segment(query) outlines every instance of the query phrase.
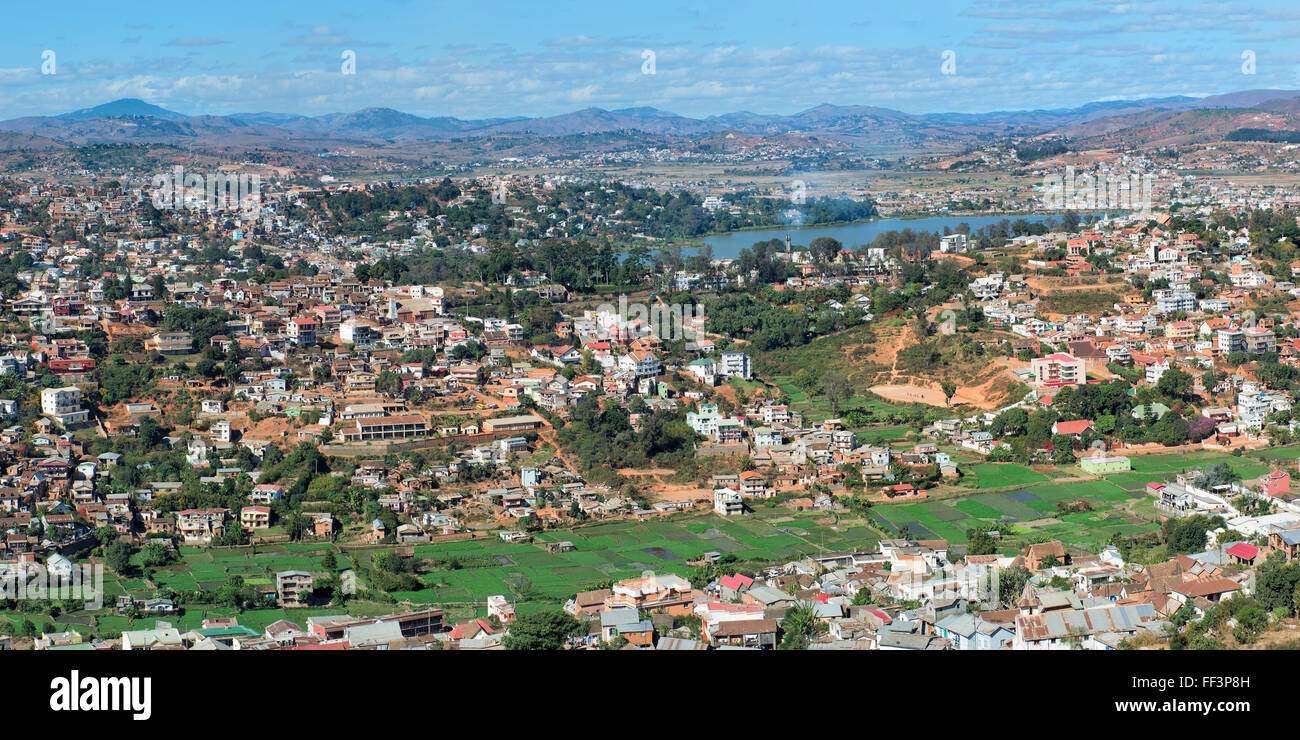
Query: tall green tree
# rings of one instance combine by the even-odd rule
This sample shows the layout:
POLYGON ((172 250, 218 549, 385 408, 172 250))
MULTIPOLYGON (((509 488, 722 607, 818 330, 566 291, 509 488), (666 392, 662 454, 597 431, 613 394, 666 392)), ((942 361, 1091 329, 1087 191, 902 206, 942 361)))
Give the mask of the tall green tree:
POLYGON ((811 603, 798 603, 787 611, 781 622, 781 628, 783 635, 779 649, 786 650, 799 650, 806 649, 812 637, 828 629, 827 624, 816 615, 815 606, 811 603))
POLYGON ((121 574, 127 572, 130 567, 130 560, 133 550, 132 546, 124 540, 119 539, 112 542, 105 548, 104 559, 105 564, 116 573, 121 574))
POLYGON ((572 616, 560 610, 548 610, 520 616, 510 626, 508 634, 503 638, 503 647, 508 650, 559 650, 564 648, 567 639, 578 634, 582 625, 572 616))

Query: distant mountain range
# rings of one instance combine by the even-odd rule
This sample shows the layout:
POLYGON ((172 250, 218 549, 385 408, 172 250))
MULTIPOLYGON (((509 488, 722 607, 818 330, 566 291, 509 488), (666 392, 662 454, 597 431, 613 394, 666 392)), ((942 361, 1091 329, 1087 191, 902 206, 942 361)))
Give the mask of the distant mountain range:
POLYGON ((1055 134, 1104 142, 1196 141, 1202 135, 1213 140, 1239 124, 1267 128, 1300 127, 1300 90, 1252 90, 1201 98, 1175 97, 1097 102, 1066 109, 1006 111, 976 114, 946 113, 917 115, 881 107, 822 105, 790 115, 767 115, 741 111, 695 119, 650 107, 609 110, 590 108, 555 116, 476 119, 419 116, 387 108, 368 108, 354 112, 310 116, 265 112, 217 116, 181 114, 137 99, 123 99, 55 116, 24 117, 0 122, 0 149, 41 148, 110 143, 149 143, 219 147, 280 146, 295 148, 351 142, 385 145, 505 136, 542 138, 633 131, 659 136, 702 138, 728 133, 765 137, 798 134, 826 137, 861 147, 903 147, 964 146, 997 136, 1055 134), (1191 115, 1198 111, 1220 111, 1216 116, 1191 115))

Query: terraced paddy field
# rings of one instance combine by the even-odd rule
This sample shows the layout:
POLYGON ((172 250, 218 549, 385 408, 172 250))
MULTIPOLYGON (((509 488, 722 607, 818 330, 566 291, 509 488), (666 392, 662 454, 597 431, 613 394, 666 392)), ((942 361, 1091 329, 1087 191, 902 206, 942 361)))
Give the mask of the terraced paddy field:
MULTIPOLYGON (((621 521, 540 533, 531 544, 508 544, 495 537, 415 547, 417 556, 437 562, 435 570, 421 574, 424 588, 392 594, 408 604, 441 604, 452 621, 486 615, 486 596, 506 593, 522 613, 556 606, 581 591, 649 570, 691 575, 693 568, 686 562, 708 551, 731 553, 753 565, 783 562, 817 552, 875 548, 881 536, 892 536, 905 526, 918 538, 937 537, 964 544, 967 528, 986 527, 1002 530, 1007 553, 1020 550, 1032 538, 1047 538, 1095 551, 1117 534, 1129 535, 1157 529, 1155 513, 1143 489, 1148 481, 1165 480, 1180 472, 1225 461, 1248 480, 1278 464, 1294 471, 1300 449, 1299 445, 1236 456, 1204 451, 1133 457, 1134 471, 1089 481, 1061 482, 1061 475, 1082 475, 1076 467, 1042 472, 1014 464, 970 463, 962 468, 979 486, 971 495, 939 500, 877 505, 872 511, 873 522, 816 512, 793 513, 782 506, 759 504, 751 517, 725 519, 713 514, 685 514, 649 522, 621 521), (1056 502, 1079 498, 1090 503, 1094 511, 1056 516, 1056 502), (575 552, 550 553, 546 543, 572 541, 575 552)), ((254 585, 270 585, 276 572, 290 568, 321 572, 328 544, 285 544, 233 549, 179 548, 180 562, 154 571, 153 580, 160 588, 216 590, 233 574, 254 585)), ((104 579, 106 609, 51 618, 45 614, 0 613, 0 619, 17 628, 25 617, 40 631, 75 629, 88 635, 111 636, 125 629, 153 627, 153 618, 131 621, 112 612, 116 596, 152 597, 155 591, 139 574, 123 578, 109 572, 104 579)), ((337 613, 338 608, 290 609, 266 608, 240 612, 240 623, 258 630, 283 617, 299 623, 312 614, 337 613)), ((230 608, 189 605, 185 613, 170 620, 182 630, 198 627, 205 618, 236 615, 230 608)), ((362 573, 379 549, 334 547, 339 568, 357 567, 362 573)), ((385 613, 410 607, 352 601, 345 608, 354 615, 385 613)))
POLYGON ((416 557, 434 559, 444 566, 420 576, 427 588, 393 593, 396 598, 417 603, 483 603, 492 594, 507 594, 520 603, 560 604, 580 591, 611 581, 635 576, 647 570, 690 576, 695 568, 686 562, 711 551, 734 554, 739 560, 757 563, 778 563, 823 551, 873 547, 880 536, 864 522, 853 521, 838 525, 821 513, 792 513, 785 508, 760 506, 754 516, 728 519, 712 514, 683 516, 643 523, 624 521, 537 534, 534 543, 507 543, 495 538, 416 546, 416 557), (548 552, 545 544, 568 541, 577 549, 570 552, 548 552))
POLYGON ((1217 452, 1198 450, 1182 454, 1145 455, 1131 457, 1133 471, 1107 475, 1106 479, 1127 489, 1140 490, 1149 482, 1159 482, 1171 479, 1177 474, 1225 462, 1245 480, 1255 478, 1268 472, 1271 464, 1289 464, 1294 474, 1296 458, 1300 458, 1300 448, 1292 446, 1251 453, 1238 457, 1217 452))
POLYGON ((1259 451, 1237 456, 1199 449, 1169 454, 1132 456, 1132 471, 1107 475, 1097 480, 1061 482, 1063 476, 1087 476, 1083 471, 1074 466, 1044 473, 1012 463, 979 463, 961 466, 964 474, 975 478, 975 488, 986 493, 934 501, 877 505, 872 511, 896 533, 906 527, 915 538, 943 538, 954 543, 965 543, 967 529, 985 527, 1016 533, 1007 539, 1009 553, 1014 542, 1019 550, 1032 539, 1044 537, 1094 550, 1109 542, 1115 534, 1129 535, 1156 530, 1159 525, 1145 490, 1146 483, 1170 480, 1177 474, 1225 462, 1246 481, 1264 474, 1277 464, 1295 472, 1300 445, 1259 451), (1094 510, 1056 517, 1057 501, 1084 499, 1094 510), (1044 519, 1057 520, 1029 528, 1024 523, 1044 519))
MULTIPOLYGON (((222 586, 230 576, 239 575, 248 583, 259 585, 274 583, 274 573, 285 570, 325 571, 321 561, 331 545, 311 544, 305 545, 285 544, 287 545, 259 546, 255 552, 252 548, 208 549, 192 547, 179 547, 180 562, 154 571, 153 581, 160 586, 177 590, 213 590, 222 586)), ((334 555, 339 569, 351 568, 354 562, 346 553, 334 555)))
MULTIPOLYGON (((327 544, 286 544, 253 548, 211 549, 184 547, 177 549, 180 559, 171 565, 153 570, 152 586, 136 571, 135 577, 123 577, 110 571, 105 573, 103 585, 103 609, 76 614, 67 624, 44 615, 0 614, 0 618, 18 626, 25 615, 38 629, 74 629, 90 636, 112 636, 126 629, 153 628, 154 617, 133 620, 116 614, 114 607, 117 596, 128 595, 140 599, 154 596, 157 589, 171 589, 179 591, 214 590, 221 587, 230 576, 238 575, 250 586, 274 585, 274 572, 295 569, 323 572, 322 559, 331 546, 327 544)), ((239 615, 241 624, 260 630, 267 624, 286 618, 298 621, 318 613, 338 613, 339 609, 303 609, 285 610, 274 608, 245 611, 239 615)), ((164 618, 183 631, 199 627, 204 619, 237 615, 234 609, 192 605, 181 615, 164 618)), ((355 603, 347 607, 357 614, 386 613, 392 609, 386 605, 355 603)), ((355 561, 346 553, 335 553, 339 569, 351 568, 355 561)), ((133 559, 133 565, 140 566, 138 552, 133 559)))
MULTIPOLYGON (((274 574, 279 571, 296 569, 320 572, 325 570, 321 563, 325 554, 333 546, 326 544, 282 544, 253 548, 208 549, 193 547, 178 547, 179 560, 165 567, 155 569, 152 580, 157 587, 178 590, 214 590, 223 585, 230 576, 238 575, 251 585, 266 585, 274 582, 274 574)), ((122 595, 130 595, 137 599, 154 596, 154 589, 139 576, 126 579, 108 571, 105 575, 104 588, 106 602, 122 595)), ((339 570, 353 567, 354 560, 346 553, 335 552, 335 557, 339 570)), ((138 551, 131 562, 138 567, 140 555, 138 551)))
POLYGON ((1015 463, 980 463, 967 466, 962 470, 965 475, 973 475, 977 482, 976 487, 980 489, 987 489, 1029 484, 1048 480, 1050 476, 1015 463))
MULTIPOLYGON (((873 548, 880 534, 864 520, 838 518, 819 512, 794 513, 783 507, 760 504, 752 516, 728 519, 712 514, 691 513, 649 522, 620 521, 539 533, 532 543, 511 544, 494 537, 414 547, 416 557, 436 563, 434 570, 420 574, 425 588, 391 594, 399 600, 413 605, 442 604, 450 620, 486 615, 485 599, 492 594, 507 594, 521 614, 562 604, 576 593, 649 570, 690 576, 695 569, 686 562, 710 551, 734 554, 739 560, 755 564, 781 563, 817 552, 873 548), (573 552, 548 552, 545 545, 563 540, 574 544, 573 552)), ((180 561, 153 571, 152 582, 160 589, 215 590, 236 574, 252 585, 273 585, 275 572, 291 568, 323 572, 322 559, 332 545, 288 545, 225 549, 179 548, 180 561)), ((131 620, 113 612, 115 597, 126 594, 139 598, 155 596, 155 589, 140 576, 124 578, 110 572, 104 579, 104 609, 76 614, 68 625, 41 614, 26 615, 36 629, 77 629, 89 635, 114 636, 123 630, 153 627, 154 617, 131 620)), ((199 627, 204 619, 237 615, 241 624, 259 631, 279 618, 299 622, 314 614, 339 613, 338 608, 236 610, 190 603, 183 613, 167 620, 183 631, 199 627)), ((333 548, 339 569, 356 567, 363 582, 372 557, 386 548, 347 548, 333 548)), ((410 606, 351 601, 346 609, 353 614, 390 613, 410 606)), ((19 628, 24 615, 9 612, 0 618, 19 628)))
POLYGON ((1050 482, 1045 476, 1042 481, 1017 491, 984 493, 968 497, 906 504, 877 505, 873 510, 897 532, 906 528, 913 537, 945 539, 952 543, 966 543, 968 529, 981 528, 1002 530, 1008 552, 1020 549, 1037 535, 1088 548, 1104 546, 1116 533, 1129 534, 1154 530, 1158 525, 1153 521, 1139 521, 1121 507, 1146 497, 1142 491, 1129 491, 1105 480, 1070 483, 1050 482), (1056 518, 1057 501, 1081 499, 1093 506, 1093 511, 1066 515, 1055 522, 1029 528, 1024 523, 1056 518))

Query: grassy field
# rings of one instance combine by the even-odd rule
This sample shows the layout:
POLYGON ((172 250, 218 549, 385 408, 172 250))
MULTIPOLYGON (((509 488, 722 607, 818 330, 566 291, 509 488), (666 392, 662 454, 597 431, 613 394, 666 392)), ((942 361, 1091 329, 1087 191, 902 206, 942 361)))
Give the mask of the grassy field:
POLYGON ((874 395, 853 396, 840 402, 840 409, 838 413, 834 412, 824 396, 813 397, 794 383, 792 375, 771 375, 771 381, 778 386, 789 399, 792 410, 799 412, 807 421, 822 421, 842 415, 846 412, 854 410, 869 412, 879 415, 890 415, 928 421, 951 416, 951 411, 939 407, 916 403, 911 404, 887 402, 874 395))
POLYGON ((983 463, 968 466, 963 470, 963 474, 975 476, 977 482, 976 487, 980 489, 999 488, 1040 482, 1048 480, 1047 475, 1013 463, 983 463))
MULTIPOLYGON (((694 568, 686 563, 710 550, 733 554, 741 561, 756 564, 780 563, 818 552, 873 548, 880 535, 864 521, 811 512, 794 513, 781 506, 760 504, 753 516, 725 519, 713 514, 685 514, 649 522, 619 521, 537 534, 533 543, 509 544, 495 537, 414 547, 416 556, 437 567, 420 575, 425 588, 391 594, 399 600, 413 605, 440 604, 451 621, 486 615, 485 599, 492 594, 506 594, 521 613, 558 606, 578 592, 649 571, 692 575, 694 568), (574 552, 549 553, 546 543, 569 540, 577 548, 574 552)), ((227 549, 179 548, 180 561, 152 572, 157 588, 181 590, 215 590, 236 574, 252 585, 273 585, 275 572, 292 568, 323 572, 322 559, 330 546, 288 544, 227 549)), ((104 578, 104 609, 77 613, 60 622, 42 614, 0 613, 0 618, 17 627, 25 616, 39 631, 76 629, 89 636, 114 636, 124 630, 154 627, 154 617, 131 620, 114 613, 115 597, 126 594, 139 598, 155 596, 155 588, 138 576, 124 578, 110 572, 104 578)), ((259 631, 278 619, 299 622, 314 614, 339 613, 340 608, 254 609, 240 613, 225 607, 193 605, 167 620, 183 631, 199 627, 205 618, 238 616, 239 623, 259 631)), ((344 548, 334 550, 339 569, 357 567, 362 580, 372 558, 384 549, 344 548)), ((350 601, 346 610, 357 615, 387 613, 404 608, 388 604, 350 601)))
POLYGON ((1190 471, 1225 462, 1245 480, 1255 478, 1268 472, 1270 462, 1289 461, 1293 463, 1300 455, 1300 448, 1288 447, 1260 451, 1238 457, 1213 451, 1197 450, 1184 453, 1136 456, 1132 457, 1132 472, 1106 475, 1106 479, 1129 490, 1141 490, 1148 482, 1159 482, 1173 478, 1176 474, 1190 471))
POLYGON ((1096 314, 1110 308, 1122 299, 1122 294, 1110 285, 1105 286, 1096 286, 1095 290, 1064 291, 1044 294, 1041 298, 1039 309, 1046 312, 1067 314, 1086 313, 1096 314))
POLYGON ((1039 482, 1025 486, 1022 491, 992 492, 961 498, 902 504, 879 505, 874 510, 897 530, 907 527, 914 537, 944 539, 956 544, 967 542, 966 530, 973 528, 997 529, 1003 532, 1009 551, 1018 550, 1036 535, 1091 549, 1105 545, 1116 533, 1129 534, 1153 530, 1157 525, 1153 522, 1137 521, 1121 508, 1145 496, 1141 491, 1128 491, 1106 480, 1071 483, 1052 482, 1040 474, 1039 482), (1056 517, 1057 501, 1081 499, 1093 506, 1093 511, 1066 515, 1059 522, 1031 528, 1023 526, 1024 522, 1056 517))
POLYGON ((878 444, 883 442, 898 441, 905 440, 908 434, 917 432, 915 427, 905 427, 892 427, 857 431, 856 436, 859 441, 864 441, 871 444, 878 444))
MULTIPOLYGON (((330 545, 310 544, 277 545, 214 550, 192 547, 179 547, 180 560, 153 573, 153 583, 158 589, 191 590, 214 590, 224 584, 230 576, 240 575, 248 585, 273 585, 276 571, 299 569, 319 572, 324 571, 321 561, 330 545)), ((25 615, 39 629, 76 629, 88 635, 114 635, 124 630, 154 627, 153 617, 134 620, 116 614, 113 608, 117 596, 128 595, 140 599, 154 596, 156 589, 140 577, 123 577, 110 571, 104 574, 104 609, 75 615, 74 619, 91 621, 93 626, 77 624, 64 625, 43 615, 25 615)), ((299 622, 312 614, 337 613, 339 609, 270 609, 247 610, 240 616, 240 623, 260 631, 268 624, 286 618, 299 622)), ((183 631, 199 627, 204 619, 237 615, 234 609, 200 606, 185 609, 185 614, 165 619, 183 631)), ((347 606, 353 614, 386 613, 392 607, 358 602, 347 606)), ((340 569, 352 567, 354 560, 346 552, 335 556, 340 569)), ((24 615, 9 612, 0 617, 18 625, 24 615)), ((139 567, 139 552, 132 563, 139 567)))
POLYGON ((964 474, 975 478, 976 488, 987 493, 935 501, 878 505, 873 511, 896 531, 906 526, 915 537, 945 539, 956 544, 966 542, 966 529, 984 527, 1012 533, 1003 540, 1008 543, 1008 552, 1020 549, 1032 539, 1046 537, 1095 551, 1117 534, 1129 535, 1156 529, 1159 521, 1145 488, 1147 483, 1170 480, 1177 474, 1225 462, 1245 480, 1267 473, 1271 464, 1284 464, 1293 470, 1300 455, 1300 445, 1248 453, 1240 457, 1212 451, 1201 450, 1132 457, 1133 471, 1106 475, 1101 480, 1060 482, 1059 477, 1084 475, 1083 471, 1073 466, 1043 473, 1020 465, 979 463, 962 466, 964 474), (1078 499, 1088 502, 1094 510, 1065 515, 1056 523, 1029 528, 1022 523, 1056 516, 1056 502, 1078 499))
MULTIPOLYGON (((273 583, 275 572, 294 569, 323 572, 322 559, 328 549, 329 545, 309 544, 303 545, 285 544, 281 545, 261 545, 256 548, 210 549, 183 547, 179 549, 181 561, 168 567, 155 570, 153 581, 160 586, 181 590, 209 590, 219 588, 232 575, 242 576, 247 584, 262 585, 273 583)), ((340 569, 351 567, 352 561, 347 554, 335 555, 340 569)), ((139 597, 145 589, 143 582, 137 582, 134 589, 126 588, 127 592, 139 597)))
MULTIPOLYGON (((726 519, 713 514, 684 514, 648 522, 620 521, 541 533, 529 544, 508 544, 494 537, 416 547, 417 556, 437 563, 436 569, 421 574, 423 589, 392 594, 410 604, 441 604, 452 621, 485 615, 487 595, 506 594, 522 613, 556 606, 581 591, 649 570, 689 576, 694 570, 686 562, 710 550, 733 554, 750 565, 780 563, 818 552, 874 548, 881 535, 868 521, 818 512, 794 513, 782 506, 758 504, 752 516, 726 519), (567 553, 547 553, 545 543, 570 540, 577 550, 567 553)), ((1045 473, 1014 464, 971 463, 962 467, 976 481, 977 492, 957 498, 875 506, 871 515, 890 536, 906 526, 916 538, 940 537, 958 545, 965 542, 967 528, 999 528, 1008 555, 1036 539, 1054 539, 1095 552, 1117 534, 1129 535, 1157 529, 1157 518, 1144 484, 1169 479, 1176 473, 1225 462, 1247 480, 1280 463, 1294 469, 1300 445, 1234 456, 1200 450, 1132 458, 1134 470, 1088 481, 1060 482, 1061 475, 1081 475, 1073 466, 1045 473), (1055 521, 1027 528, 1026 522, 1055 518, 1058 500, 1086 500, 1094 510, 1064 515, 1055 521)), ((233 574, 256 586, 271 584, 277 570, 300 569, 321 572, 327 545, 287 544, 225 549, 179 548, 180 562, 153 572, 158 587, 186 590, 218 588, 233 574)), ((123 578, 109 572, 104 582, 106 609, 52 619, 44 614, 0 613, 0 619, 17 626, 25 616, 40 630, 75 630, 103 636, 153 626, 153 618, 131 621, 112 612, 116 596, 152 597, 155 590, 138 576, 123 578)), ((338 612, 338 608, 256 609, 238 614, 240 623, 258 630, 283 617, 301 623, 308 615, 338 612)), ((194 606, 170 620, 182 630, 198 627, 205 618, 236 615, 230 608, 194 606)), ((344 547, 335 554, 339 569, 355 567, 363 573, 377 550, 344 547)), ((373 602, 348 602, 347 611, 357 615, 385 613, 402 608, 373 602)), ((876 430, 882 439, 905 433, 906 427, 876 430)))
POLYGON ((416 554, 448 565, 421 576, 427 588, 394 594, 397 598, 417 603, 453 603, 482 602, 492 594, 509 594, 517 603, 562 603, 579 591, 651 570, 689 576, 695 568, 686 563, 708 551, 731 553, 744 562, 779 563, 821 551, 875 546, 879 536, 862 521, 837 526, 824 514, 790 512, 786 508, 760 506, 753 517, 726 519, 712 514, 684 516, 644 523, 623 521, 540 533, 533 544, 513 544, 485 539, 416 547, 416 554), (550 553, 544 549, 545 542, 570 541, 576 548, 574 552, 550 553), (449 566, 453 559, 459 567, 449 566))

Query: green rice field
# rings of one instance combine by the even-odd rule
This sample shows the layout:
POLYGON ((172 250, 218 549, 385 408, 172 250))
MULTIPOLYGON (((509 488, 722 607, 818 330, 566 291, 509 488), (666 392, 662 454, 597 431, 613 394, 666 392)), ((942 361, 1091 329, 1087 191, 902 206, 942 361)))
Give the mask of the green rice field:
POLYGON ((944 539, 956 544, 967 541, 966 530, 974 528, 997 529, 1010 533, 1012 524, 1016 533, 1012 538, 1016 549, 1036 535, 1088 548, 1098 548, 1107 543, 1117 533, 1128 535, 1153 530, 1158 526, 1152 521, 1138 521, 1119 510, 1118 505, 1144 498, 1142 491, 1129 491, 1105 480, 1076 483, 1054 483, 1044 477, 1039 483, 1026 486, 1023 491, 991 492, 962 498, 876 506, 874 511, 897 531, 906 526, 914 537, 944 539), (1022 523, 1043 519, 1056 518, 1057 501, 1081 499, 1093 506, 1093 511, 1066 515, 1059 523, 1029 528, 1022 523))
POLYGON ((946 500, 877 505, 872 511, 896 532, 907 526, 914 537, 941 538, 957 544, 966 542, 966 529, 981 527, 1008 529, 1008 525, 1016 526, 1013 539, 1020 548, 1031 539, 1044 537, 1095 550, 1107 543, 1116 534, 1130 535, 1155 530, 1158 525, 1145 490, 1146 483, 1169 480, 1179 473, 1225 462, 1246 481, 1268 472, 1270 465, 1283 464, 1294 471, 1300 454, 1298 446, 1247 453, 1240 457, 1201 449, 1169 454, 1132 456, 1132 471, 1106 475, 1102 480, 1059 482, 1060 477, 1083 475, 1082 471, 1074 467, 1043 473, 1013 463, 978 463, 961 466, 964 475, 975 478, 975 489, 988 492, 946 500), (1061 516, 1059 524, 1028 528, 1022 523, 1038 519, 1055 518, 1057 501, 1084 499, 1094 510, 1061 516))
POLYGON ((980 489, 987 489, 1029 484, 1049 480, 1047 475, 1014 463, 981 463, 967 466, 963 469, 963 473, 974 476, 980 489))
MULTIPOLYGON (((492 535, 465 541, 415 546, 416 555, 434 568, 420 573, 421 589, 392 593, 400 601, 415 605, 442 604, 450 620, 484 615, 488 595, 507 594, 521 613, 560 605, 575 594, 650 570, 690 576, 695 568, 686 563, 708 551, 730 553, 752 565, 783 563, 812 553, 875 548, 881 536, 893 536, 905 527, 917 538, 941 538, 960 545, 971 527, 1000 529, 1007 553, 1021 550, 1030 540, 1054 539, 1095 552, 1117 534, 1132 535, 1158 528, 1145 483, 1166 480, 1181 472, 1225 461, 1245 479, 1256 477, 1279 463, 1294 469, 1300 445, 1235 456, 1203 451, 1133 457, 1133 470, 1087 481, 1062 482, 1061 477, 1081 475, 1076 467, 1040 472, 1019 464, 963 463, 963 473, 976 481, 970 496, 877 505, 870 512, 875 522, 817 512, 794 513, 779 505, 758 504, 752 516, 733 518, 693 513, 645 522, 617 521, 539 533, 531 543, 509 544, 492 535), (1094 510, 1056 517, 1056 502, 1077 499, 1087 501, 1094 510), (545 545, 561 541, 573 542, 574 552, 547 552, 545 545), (1030 527, 1025 523, 1047 519, 1059 520, 1030 527)), ((179 548, 180 562, 152 572, 155 586, 177 590, 216 589, 236 574, 252 585, 271 585, 276 571, 298 569, 320 572, 328 544, 285 544, 227 549, 179 548)), ((126 593, 141 599, 156 593, 139 575, 123 578, 109 572, 104 582, 106 609, 54 620, 44 613, 25 616, 41 631, 74 629, 99 636, 153 626, 153 618, 131 621, 112 612, 113 599, 126 593)), ((338 608, 290 609, 264 608, 239 613, 240 623, 258 631, 280 618, 300 622, 311 614, 336 613, 338 608)), ((232 609, 194 605, 170 621, 182 630, 195 628, 206 618, 236 615, 232 609)), ((382 550, 344 547, 334 553, 340 569, 355 566, 363 577, 372 556, 382 550)), ((353 600, 346 608, 354 614, 385 613, 407 607, 353 600)), ((25 615, 8 612, 0 618, 17 627, 25 615)), ((882 440, 907 430, 877 430, 882 440)))
POLYGON ((519 602, 562 603, 579 591, 651 570, 689 576, 695 568, 686 562, 710 551, 733 554, 740 560, 775 564, 822 551, 875 546, 879 535, 864 524, 834 527, 825 516, 812 513, 793 514, 785 508, 760 506, 754 517, 727 519, 711 514, 683 516, 644 523, 623 521, 538 534, 533 544, 510 544, 495 538, 417 546, 416 556, 448 564, 454 559, 460 568, 444 567, 422 575, 426 589, 393 593, 397 598, 417 603, 451 603, 482 602, 492 594, 508 594, 519 602), (546 542, 572 541, 575 552, 547 552, 546 542))

